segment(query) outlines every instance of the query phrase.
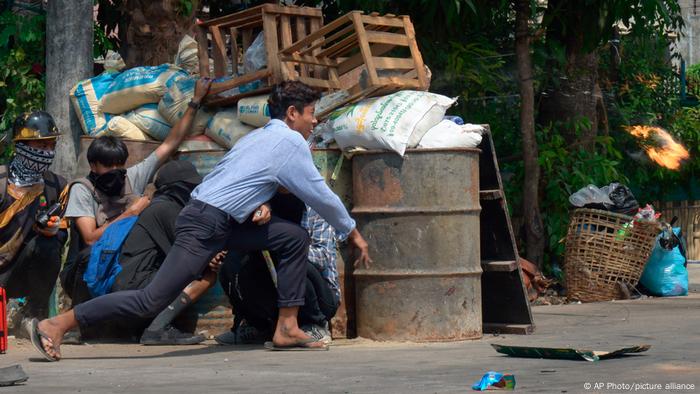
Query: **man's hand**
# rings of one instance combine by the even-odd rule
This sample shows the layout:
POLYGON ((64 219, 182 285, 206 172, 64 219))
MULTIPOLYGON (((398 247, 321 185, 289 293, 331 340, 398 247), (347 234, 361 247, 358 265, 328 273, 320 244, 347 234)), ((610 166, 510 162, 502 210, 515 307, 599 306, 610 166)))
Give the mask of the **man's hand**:
POLYGON ((227 249, 216 254, 212 260, 210 261, 208 266, 211 271, 215 272, 219 272, 221 266, 228 252, 227 249))
POLYGON ((138 216, 150 203, 150 199, 146 196, 142 196, 133 203, 127 209, 128 214, 131 216, 138 216))
POLYGON ((269 204, 266 203, 262 205, 253 213, 252 222, 259 225, 263 225, 267 223, 271 220, 271 208, 269 204))
POLYGON ((51 237, 55 236, 58 232, 60 228, 61 218, 58 216, 51 216, 46 226, 42 228, 37 225, 34 226, 35 231, 46 237, 51 237))
POLYGON ((212 80, 209 78, 200 78, 196 83, 195 87, 195 91, 192 100, 193 101, 201 105, 203 99, 205 98, 208 93, 212 83, 212 80))
POLYGON ((348 242, 355 248, 359 250, 359 257, 354 261, 354 267, 358 268, 361 264, 365 269, 369 269, 372 262, 373 262, 369 255, 367 243, 357 229, 353 229, 348 238, 348 242))

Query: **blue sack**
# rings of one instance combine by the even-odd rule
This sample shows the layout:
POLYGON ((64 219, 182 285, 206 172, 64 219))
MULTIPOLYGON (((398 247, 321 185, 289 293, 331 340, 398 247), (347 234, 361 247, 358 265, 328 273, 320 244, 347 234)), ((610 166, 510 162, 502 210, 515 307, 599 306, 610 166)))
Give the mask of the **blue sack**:
MULTIPOLYGON (((685 266, 686 259, 679 246, 677 246, 671 250, 667 250, 661 247, 657 238, 655 246, 643 272, 640 282, 652 294, 658 296, 683 296, 688 294, 688 272, 685 266)), ((673 228, 674 234, 680 238, 680 228, 673 228)), ((683 244, 682 238, 680 243, 683 244)))
POLYGON ((137 220, 139 216, 132 216, 113 223, 106 229, 100 238, 92 247, 89 261, 84 274, 83 278, 87 285, 90 294, 94 297, 100 296, 109 293, 116 278, 122 269, 118 259, 124 242, 137 220))

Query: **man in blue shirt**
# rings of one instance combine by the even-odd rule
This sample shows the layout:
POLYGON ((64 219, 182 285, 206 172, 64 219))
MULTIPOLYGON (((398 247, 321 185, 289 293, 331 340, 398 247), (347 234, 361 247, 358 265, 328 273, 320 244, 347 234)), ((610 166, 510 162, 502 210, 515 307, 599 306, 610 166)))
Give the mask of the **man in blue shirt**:
POLYGON ((349 243, 361 251, 355 264, 369 265, 371 261, 367 244, 338 197, 329 188, 313 163, 307 140, 317 122, 314 116, 314 105, 320 94, 301 82, 283 82, 273 88, 269 101, 271 120, 265 127, 255 130, 239 140, 215 168, 192 193, 192 199, 178 216, 175 242, 158 273, 150 284, 142 290, 117 292, 96 298, 54 318, 31 323, 28 328, 33 344, 46 359, 56 362, 60 357, 59 345, 65 332, 78 325, 87 325, 117 317, 153 317, 172 301, 184 287, 202 273, 214 255, 221 250, 268 250, 280 256, 277 268, 279 316, 272 341, 275 347, 327 348, 324 343, 315 341, 299 328, 297 318, 299 307, 304 304, 304 283, 308 253, 309 235, 299 225, 271 215, 266 204, 282 186, 317 212, 338 231, 347 234, 349 243))

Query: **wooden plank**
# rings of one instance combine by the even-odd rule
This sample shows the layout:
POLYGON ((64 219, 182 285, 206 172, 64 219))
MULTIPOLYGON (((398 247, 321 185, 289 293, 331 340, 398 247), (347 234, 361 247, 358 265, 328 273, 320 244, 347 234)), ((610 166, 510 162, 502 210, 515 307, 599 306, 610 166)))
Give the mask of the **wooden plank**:
POLYGON ((223 38, 221 32, 217 26, 211 26, 210 29, 212 36, 212 55, 214 62, 214 75, 216 78, 223 77, 227 75, 227 68, 226 49, 223 38))
MULTIPOLYGON (((358 53, 354 55, 341 62, 339 62, 338 69, 339 74, 342 75, 364 64, 364 61, 362 53, 358 53)), ((380 56, 394 48, 394 45, 380 44, 375 44, 370 46, 371 50, 370 50, 374 56, 380 56)))
POLYGON ((419 88, 422 90, 427 90, 429 85, 422 56, 418 48, 415 37, 415 30, 408 16, 403 16, 404 28, 406 35, 409 40, 409 48, 413 59, 415 63, 415 68, 418 74, 419 88))
MULTIPOLYGON (((285 49, 285 53, 292 53, 298 51, 317 40, 324 38, 326 34, 333 32, 335 29, 339 28, 349 21, 349 18, 356 13, 362 13, 358 11, 354 11, 341 17, 322 27, 320 27, 303 39, 296 42, 289 47, 285 49)), ((312 27, 315 20, 314 18, 312 21, 312 27)))
POLYGON ((510 272, 515 271, 519 268, 516 261, 483 261, 482 259, 481 264, 483 271, 496 272, 510 272))
POLYGON ((246 30, 241 30, 241 34, 242 46, 243 53, 245 53, 252 43, 253 39, 253 31, 248 29, 246 30))
POLYGON ((341 89, 340 84, 337 82, 315 78, 309 77, 303 77, 299 76, 298 80, 306 84, 311 86, 334 90, 341 89))
POLYGON ((495 190, 480 190, 479 194, 479 198, 482 200, 495 200, 502 199, 503 195, 501 191, 497 189, 495 190))
POLYGON ((295 16, 314 18, 322 18, 322 11, 320 8, 310 7, 288 6, 282 6, 277 4, 267 3, 262 6, 265 13, 273 13, 282 15, 295 16))
POLYGON ((305 64, 318 65, 329 67, 337 67, 338 63, 334 60, 312 56, 305 56, 297 54, 292 54, 290 55, 281 55, 280 57, 281 61, 286 62, 296 62, 305 64))
MULTIPOLYGON (((309 34, 314 33, 321 29, 323 21, 322 19, 312 19, 309 26, 310 29, 309 34)), ((312 76, 319 77, 323 74, 323 67, 317 66, 310 70, 314 72, 312 76)), ((317 56, 320 51, 320 47, 312 51, 312 55, 317 56)), ((324 40, 319 39, 312 42, 313 46, 324 40)))
POLYGON ((356 46, 358 39, 357 33, 354 32, 349 35, 341 40, 326 48, 316 55, 320 57, 335 57, 341 54, 345 51, 356 46))
POLYGON ((409 70, 413 70, 415 66, 413 59, 409 58, 378 57, 373 57, 374 65, 379 69, 386 69, 409 70))
MULTIPOLYGON (((279 15, 280 39, 280 44, 282 48, 286 48, 292 44, 292 35, 290 19, 289 15, 279 15)), ((284 63, 284 64, 280 62, 280 67, 281 75, 282 80, 293 79, 296 72, 294 68, 294 64, 290 63, 284 63)), ((277 52, 274 58, 279 59, 277 52)))
POLYGON ((225 81, 212 83, 212 85, 210 88, 209 95, 215 95, 222 92, 226 91, 238 86, 268 77, 270 73, 268 69, 264 69, 251 73, 225 81))
POLYGON ((334 41, 344 36, 353 31, 353 25, 349 23, 349 25, 333 34, 327 37, 325 37, 321 40, 313 45, 305 49, 300 53, 305 54, 311 52, 314 50, 334 41))
POLYGON ((533 333, 535 328, 535 324, 515 324, 493 323, 483 323, 483 333, 494 334, 505 334, 524 335, 528 335, 533 333))
POLYGON ((208 20, 201 22, 202 26, 208 27, 212 25, 219 25, 227 23, 231 21, 235 21, 248 18, 252 15, 261 15, 264 6, 255 6, 242 11, 232 14, 208 20))
POLYGON ((229 42, 231 53, 231 57, 233 76, 238 74, 239 55, 238 40, 238 29, 234 28, 230 28, 230 38, 229 42))
POLYGON ((385 17, 374 16, 362 15, 361 18, 362 22, 366 24, 378 25, 394 27, 404 27, 404 23, 400 18, 383 16, 385 17))
POLYGON ((207 36, 208 29, 199 25, 196 30, 196 37, 198 44, 198 54, 200 74, 201 77, 210 77, 209 62, 209 57, 208 48, 209 44, 207 36))
POLYGON ((393 86, 397 88, 404 89, 408 88, 417 89, 421 87, 420 81, 413 79, 408 79, 401 76, 391 76, 389 77, 378 77, 378 85, 393 86))
POLYGON ((257 96, 269 93, 271 91, 271 87, 264 87, 252 91, 229 97, 209 96, 205 101, 206 105, 216 107, 228 107, 233 105, 237 103, 237 101, 243 98, 257 96))
POLYGON ((277 29, 276 18, 274 14, 263 14, 263 31, 265 42, 267 57, 267 67, 271 74, 270 83, 274 84, 282 82, 282 74, 280 62, 278 56, 279 49, 278 44, 277 29))
POLYGON ((369 85, 374 86, 379 85, 379 80, 373 60, 372 53, 368 42, 366 38, 366 32, 362 20, 362 14, 352 14, 352 17, 356 32, 358 36, 359 47, 364 61, 367 68, 369 85))
MULTIPOLYGON (((304 18, 298 17, 295 21, 296 41, 300 40, 306 37, 307 33, 306 28, 306 21, 304 18)), ((309 67, 305 64, 299 64, 299 72, 301 76, 308 77, 309 75, 309 67)), ((284 48, 280 51, 283 52, 284 48)))
POLYGON ((387 44, 391 44, 399 46, 409 46, 409 40, 406 35, 400 34, 368 30, 366 32, 367 42, 374 43, 387 44))

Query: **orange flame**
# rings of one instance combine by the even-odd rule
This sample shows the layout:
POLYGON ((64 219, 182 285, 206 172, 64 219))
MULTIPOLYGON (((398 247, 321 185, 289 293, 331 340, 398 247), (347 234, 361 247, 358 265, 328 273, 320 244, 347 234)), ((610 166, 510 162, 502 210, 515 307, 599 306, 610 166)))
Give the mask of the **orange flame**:
POLYGON ((648 156, 651 160, 662 166, 672 170, 679 170, 682 161, 689 158, 689 153, 683 146, 675 141, 671 135, 662 128, 650 126, 638 125, 634 126, 625 127, 625 130, 632 135, 643 140, 642 145, 648 156))

